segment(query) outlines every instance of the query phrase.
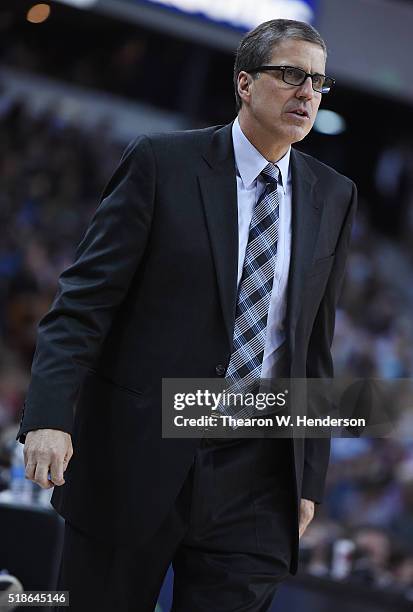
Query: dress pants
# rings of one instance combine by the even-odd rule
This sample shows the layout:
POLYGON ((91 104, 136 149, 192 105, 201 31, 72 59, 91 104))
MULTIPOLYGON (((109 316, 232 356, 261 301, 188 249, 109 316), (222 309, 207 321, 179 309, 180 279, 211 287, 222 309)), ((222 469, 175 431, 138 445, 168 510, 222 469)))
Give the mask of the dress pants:
POLYGON ((159 530, 142 545, 131 542, 122 546, 112 546, 96 540, 66 522, 64 547, 57 589, 69 591, 70 609, 74 612, 154 612, 159 592, 168 567, 172 562, 174 573, 174 587, 172 612, 263 612, 269 610, 278 585, 288 575, 294 534, 298 527, 295 523, 292 439, 255 438, 218 440, 204 439, 198 449, 192 466, 180 492, 159 530))

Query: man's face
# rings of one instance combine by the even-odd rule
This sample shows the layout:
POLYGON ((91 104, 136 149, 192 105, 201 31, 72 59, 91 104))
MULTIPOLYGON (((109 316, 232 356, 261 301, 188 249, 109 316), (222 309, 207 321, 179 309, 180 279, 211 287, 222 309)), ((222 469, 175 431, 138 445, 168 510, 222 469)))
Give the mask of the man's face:
MULTIPOLYGON (((301 86, 289 85, 283 81, 281 71, 261 72, 255 79, 246 73, 240 73, 240 85, 243 92, 243 106, 242 111, 247 121, 260 128, 267 134, 272 136, 278 143, 288 145, 300 141, 308 134, 314 123, 321 100, 322 94, 313 90, 311 81, 308 77, 301 86), (292 111, 299 109, 306 111, 307 116, 299 116, 292 111)), ((301 68, 308 73, 316 73, 325 74, 325 58, 324 51, 319 45, 305 41, 291 39, 287 39, 275 47, 271 59, 266 65, 283 65, 301 68)))

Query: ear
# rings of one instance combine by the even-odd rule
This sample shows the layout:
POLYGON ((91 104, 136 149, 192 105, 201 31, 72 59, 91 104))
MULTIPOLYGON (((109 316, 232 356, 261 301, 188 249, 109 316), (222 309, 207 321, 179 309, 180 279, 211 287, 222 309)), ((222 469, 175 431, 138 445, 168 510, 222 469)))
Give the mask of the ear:
POLYGON ((238 93, 243 102, 249 102, 251 95, 251 88, 253 81, 251 75, 244 71, 240 71, 238 78, 238 93))

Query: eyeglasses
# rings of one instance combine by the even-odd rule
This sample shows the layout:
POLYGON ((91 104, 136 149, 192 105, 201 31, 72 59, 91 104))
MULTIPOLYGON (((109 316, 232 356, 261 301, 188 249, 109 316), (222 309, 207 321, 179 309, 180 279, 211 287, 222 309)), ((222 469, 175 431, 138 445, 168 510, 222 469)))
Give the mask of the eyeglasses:
POLYGON ((334 79, 325 75, 316 73, 315 74, 307 73, 301 68, 289 66, 280 66, 264 65, 246 71, 252 74, 263 71, 282 71, 282 78, 285 83, 296 86, 302 85, 309 76, 312 81, 312 86, 313 90, 324 94, 329 93, 335 83, 334 79))

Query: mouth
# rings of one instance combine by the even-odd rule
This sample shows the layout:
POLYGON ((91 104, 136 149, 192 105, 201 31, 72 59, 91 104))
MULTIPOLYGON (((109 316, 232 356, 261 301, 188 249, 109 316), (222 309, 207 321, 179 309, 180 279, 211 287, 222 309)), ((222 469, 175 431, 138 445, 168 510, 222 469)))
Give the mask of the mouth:
POLYGON ((298 118, 302 120, 309 120, 309 115, 307 112, 307 111, 300 109, 295 109, 295 110, 287 112, 287 114, 298 118))

